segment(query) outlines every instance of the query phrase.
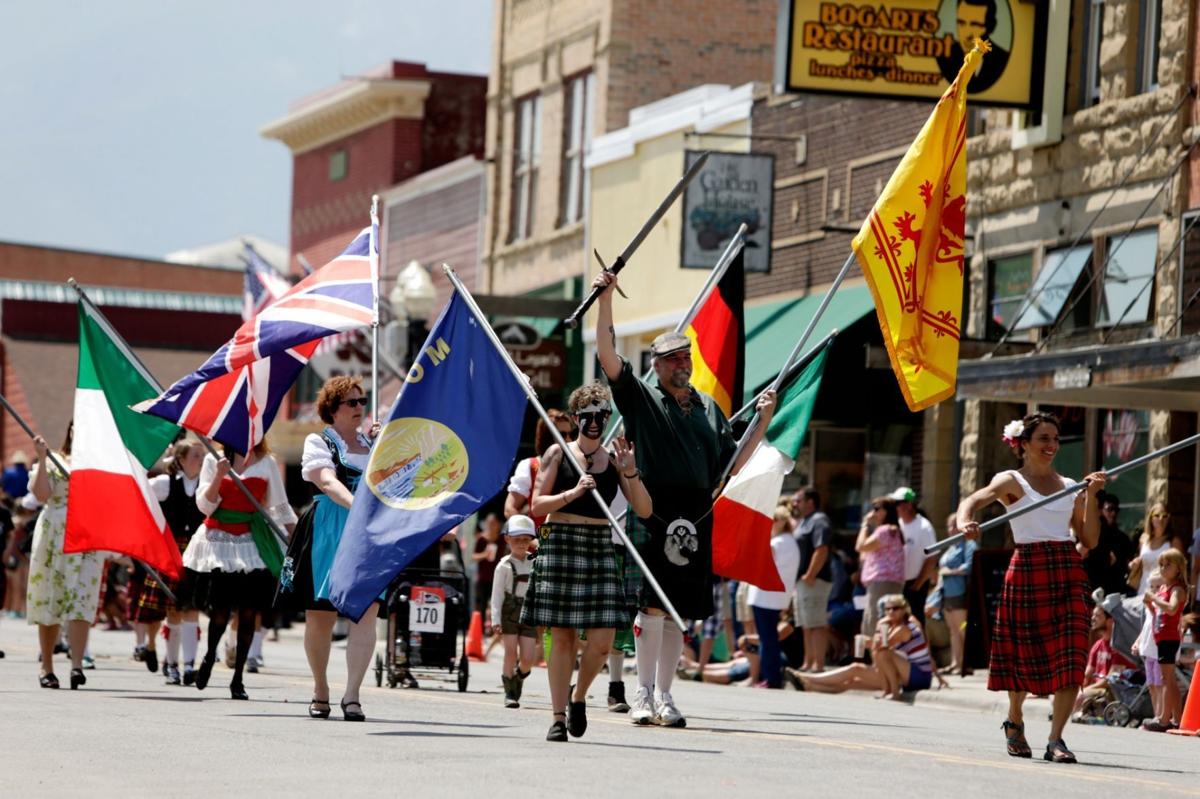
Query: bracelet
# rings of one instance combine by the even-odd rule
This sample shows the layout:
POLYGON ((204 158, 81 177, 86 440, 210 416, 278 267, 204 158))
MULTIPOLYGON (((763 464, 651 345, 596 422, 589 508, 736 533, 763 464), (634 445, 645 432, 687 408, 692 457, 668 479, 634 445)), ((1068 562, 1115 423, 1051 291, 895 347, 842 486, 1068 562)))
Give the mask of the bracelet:
POLYGON ((636 479, 640 477, 640 471, 635 469, 634 473, 632 475, 628 475, 622 474, 622 477, 629 479, 636 479))

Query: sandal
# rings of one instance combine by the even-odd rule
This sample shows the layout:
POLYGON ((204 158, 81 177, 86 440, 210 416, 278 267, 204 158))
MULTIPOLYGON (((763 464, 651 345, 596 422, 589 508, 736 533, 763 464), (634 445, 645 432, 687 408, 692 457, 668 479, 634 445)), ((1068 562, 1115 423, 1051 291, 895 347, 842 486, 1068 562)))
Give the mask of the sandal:
POLYGON ((555 720, 550 727, 545 740, 552 742, 568 742, 568 733, 567 726, 564 720, 559 720, 558 717, 565 719, 567 714, 564 712, 554 712, 555 720))
POLYGON ((39 683, 40 687, 48 689, 60 689, 59 679, 52 672, 41 676, 39 679, 39 683))
POLYGON ((1072 764, 1077 762, 1075 755, 1068 749, 1064 741, 1061 738, 1056 741, 1050 742, 1047 746, 1044 756, 1044 760, 1051 762, 1072 764))
POLYGON ((361 722, 366 721, 366 716, 362 711, 362 707, 360 703, 356 701, 347 702, 343 700, 340 704, 343 714, 344 721, 361 722), (351 710, 352 707, 357 707, 359 710, 351 710))
POLYGON ((312 699, 308 708, 308 714, 311 718, 318 719, 326 719, 330 717, 331 711, 330 703, 326 700, 319 700, 315 698, 312 699))
POLYGON ((71 690, 75 690, 87 682, 86 676, 83 673, 82 669, 73 668, 70 673, 70 686, 71 690))
POLYGON ((1011 757, 1032 758, 1032 751, 1024 735, 1024 724, 1015 724, 1007 720, 1002 723, 1002 728, 1006 736, 1007 752, 1011 757))

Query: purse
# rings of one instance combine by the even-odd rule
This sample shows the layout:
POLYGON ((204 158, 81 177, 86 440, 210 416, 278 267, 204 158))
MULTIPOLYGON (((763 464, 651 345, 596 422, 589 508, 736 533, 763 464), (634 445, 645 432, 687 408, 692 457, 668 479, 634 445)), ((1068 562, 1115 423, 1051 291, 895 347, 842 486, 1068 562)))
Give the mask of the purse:
POLYGON ((1126 582, 1129 588, 1136 589, 1140 586, 1143 566, 1143 560, 1139 556, 1130 569, 1126 582))

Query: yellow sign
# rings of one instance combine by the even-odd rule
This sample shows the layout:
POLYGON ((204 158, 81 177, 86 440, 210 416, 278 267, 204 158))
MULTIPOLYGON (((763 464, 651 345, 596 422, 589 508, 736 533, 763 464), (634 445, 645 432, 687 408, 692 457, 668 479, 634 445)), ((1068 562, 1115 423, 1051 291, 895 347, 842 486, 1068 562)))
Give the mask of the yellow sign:
POLYGON ((939 98, 954 79, 977 36, 993 45, 978 73, 967 86, 971 104, 1036 109, 1040 108, 1046 34, 1046 4, 1022 0, 876 0, 872 2, 833 2, 826 0, 791 0, 786 76, 787 89, 794 91, 910 98, 939 98))

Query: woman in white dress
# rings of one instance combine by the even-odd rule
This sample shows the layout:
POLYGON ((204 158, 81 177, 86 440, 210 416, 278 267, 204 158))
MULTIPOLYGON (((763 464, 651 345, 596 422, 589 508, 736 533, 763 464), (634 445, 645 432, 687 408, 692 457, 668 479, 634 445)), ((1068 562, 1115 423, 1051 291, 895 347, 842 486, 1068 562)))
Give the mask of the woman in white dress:
MULTIPOLYGON (((67 509, 68 477, 49 461, 47 442, 40 435, 34 439, 38 462, 29 477, 29 490, 43 506, 34 530, 27 593, 27 623, 37 624, 41 657, 39 683, 43 688, 58 689, 60 684, 53 670, 53 655, 62 624, 66 624, 71 660, 70 687, 76 689, 87 682, 81 667, 89 632, 95 618, 100 595, 104 558, 102 553, 94 552, 67 554, 63 552, 67 509)), ((73 427, 68 425, 66 439, 58 458, 68 469, 73 427)))

